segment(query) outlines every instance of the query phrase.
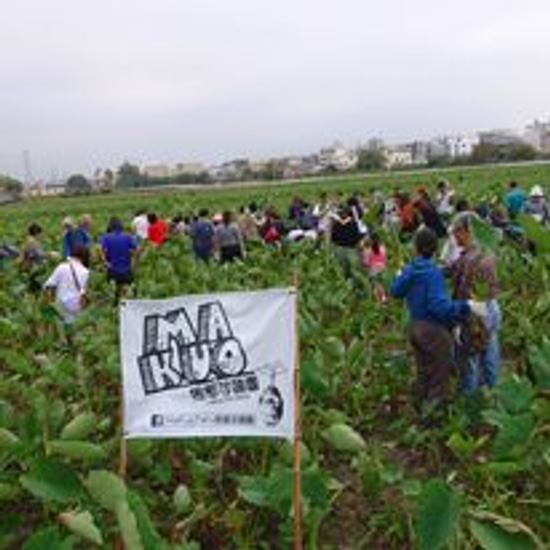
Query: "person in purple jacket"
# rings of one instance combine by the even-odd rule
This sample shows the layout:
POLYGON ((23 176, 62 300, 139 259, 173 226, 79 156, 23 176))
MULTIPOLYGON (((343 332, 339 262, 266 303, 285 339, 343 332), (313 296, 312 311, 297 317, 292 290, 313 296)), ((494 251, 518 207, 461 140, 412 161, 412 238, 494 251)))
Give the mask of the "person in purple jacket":
POLYGON ((107 279, 115 282, 115 303, 117 303, 124 294, 128 286, 133 282, 132 263, 132 259, 137 247, 134 237, 124 231, 122 222, 117 218, 111 218, 107 233, 101 237, 101 248, 104 263, 107 269, 107 279))
POLYGON ((451 329, 472 314, 483 316, 487 314, 486 304, 469 300, 451 300, 448 295, 443 272, 432 260, 437 248, 437 236, 431 229, 423 228, 416 233, 414 242, 416 257, 397 274, 390 287, 391 295, 397 298, 405 299, 410 316, 409 339, 413 349, 417 369, 414 396, 416 405, 424 419, 428 421, 434 411, 447 402, 449 395, 449 382, 451 373, 456 371, 454 359, 454 345, 451 329))

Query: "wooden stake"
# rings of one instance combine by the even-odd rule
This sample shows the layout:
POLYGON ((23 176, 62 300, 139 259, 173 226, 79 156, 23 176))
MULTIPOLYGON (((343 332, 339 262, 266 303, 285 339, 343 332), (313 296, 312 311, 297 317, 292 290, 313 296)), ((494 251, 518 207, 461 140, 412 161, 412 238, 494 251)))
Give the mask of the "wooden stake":
MULTIPOLYGON (((119 476, 126 482, 128 467, 128 459, 127 444, 124 435, 124 400, 123 389, 121 386, 120 395, 119 418, 120 434, 121 440, 120 445, 118 470, 119 476)), ((125 548, 124 542, 121 534, 119 534, 115 541, 114 550, 124 550, 125 548)))
POLYGON ((294 414, 295 418, 294 429, 294 442, 293 451, 294 473, 293 479, 294 521, 294 550, 302 550, 302 544, 301 505, 301 435, 300 408, 300 361, 299 338, 298 296, 298 275, 295 271, 293 279, 294 285, 294 292, 296 296, 294 318, 295 316, 295 357, 294 380, 294 414))

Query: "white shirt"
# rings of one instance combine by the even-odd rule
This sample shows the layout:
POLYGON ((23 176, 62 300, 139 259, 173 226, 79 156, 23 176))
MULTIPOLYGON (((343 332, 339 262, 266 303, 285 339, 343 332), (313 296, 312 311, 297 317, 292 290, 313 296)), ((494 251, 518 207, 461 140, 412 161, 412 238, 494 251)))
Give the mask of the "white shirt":
POLYGON ((59 307, 64 320, 69 323, 74 321, 78 313, 82 310, 81 299, 81 295, 85 293, 89 275, 89 271, 80 261, 70 258, 58 265, 44 284, 44 288, 55 288, 56 294, 56 301, 59 307))
POLYGON ((144 214, 135 217, 132 222, 132 229, 135 235, 141 239, 147 239, 148 235, 148 230, 149 224, 147 216, 144 214))

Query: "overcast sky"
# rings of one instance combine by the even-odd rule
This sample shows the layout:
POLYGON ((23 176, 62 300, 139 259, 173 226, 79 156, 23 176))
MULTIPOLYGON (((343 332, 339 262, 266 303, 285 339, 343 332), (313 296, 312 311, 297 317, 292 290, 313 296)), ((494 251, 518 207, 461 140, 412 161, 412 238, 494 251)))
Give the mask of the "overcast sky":
POLYGON ((0 171, 24 178, 23 151, 29 150, 33 176, 45 178, 77 172, 91 174, 96 167, 118 167, 124 159, 141 164, 159 162, 202 161, 207 164, 240 156, 256 158, 313 151, 338 139, 351 146, 377 135, 390 142, 495 127, 521 127, 535 117, 544 118, 550 115, 550 32, 550 2, 546 0, 330 0, 16 0, 2 0, 0 64, 0 171))

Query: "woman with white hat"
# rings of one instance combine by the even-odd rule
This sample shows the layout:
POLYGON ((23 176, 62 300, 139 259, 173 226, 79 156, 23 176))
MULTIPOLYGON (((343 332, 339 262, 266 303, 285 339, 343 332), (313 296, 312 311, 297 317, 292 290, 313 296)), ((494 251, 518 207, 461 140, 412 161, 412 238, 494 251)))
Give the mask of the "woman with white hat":
POLYGON ((538 221, 544 225, 550 225, 550 209, 545 197, 544 191, 540 185, 535 185, 531 190, 525 208, 525 213, 532 215, 538 221))

